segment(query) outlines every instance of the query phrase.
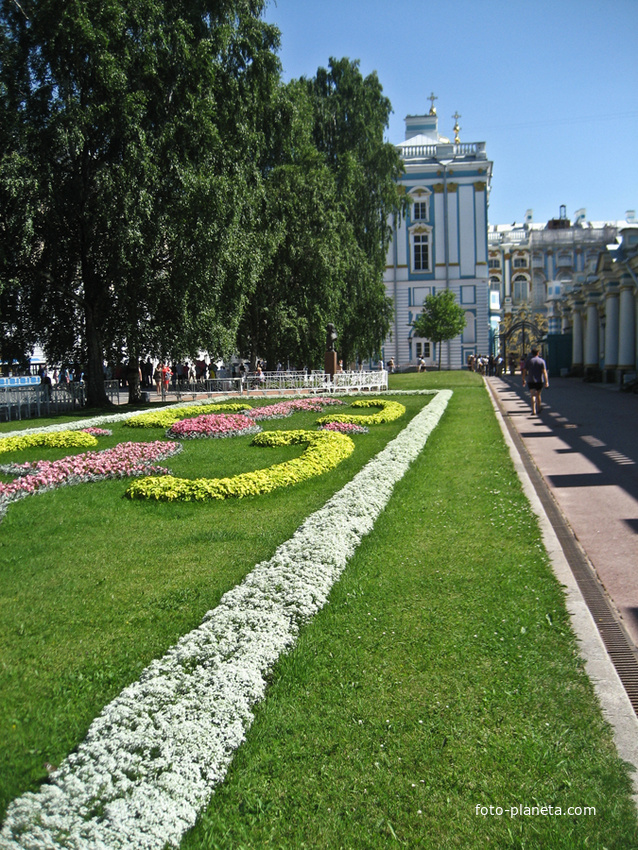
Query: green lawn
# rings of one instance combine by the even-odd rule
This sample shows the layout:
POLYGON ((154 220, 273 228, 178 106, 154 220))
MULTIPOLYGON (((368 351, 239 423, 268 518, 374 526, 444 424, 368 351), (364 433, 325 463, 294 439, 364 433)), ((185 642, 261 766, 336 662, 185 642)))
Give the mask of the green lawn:
MULTIPOLYGON (((295 650, 280 660, 246 741, 195 829, 183 840, 182 848, 381 848, 395 844, 411 848, 638 848, 638 834, 627 769, 620 763, 580 660, 562 599, 480 377, 465 373, 391 376, 391 389, 450 387, 455 391, 442 421, 334 588, 329 603, 303 631, 295 650), (514 806, 595 807, 596 815, 477 815, 477 806, 509 809, 514 806)), ((197 625, 210 607, 335 492, 406 423, 406 418, 356 437, 356 452, 329 475, 264 497, 201 505, 135 503, 122 498, 125 481, 69 487, 11 505, 0 527, 0 632, 9 639, 2 640, 0 710, 2 804, 45 778, 44 762, 56 764, 79 742, 98 710, 180 635, 197 625)), ((229 440, 195 441, 169 465, 178 475, 227 474, 270 464, 292 456, 294 449, 249 449, 249 437, 229 440)), ((157 439, 162 432, 141 433, 113 425, 114 436, 100 440, 103 447, 125 439, 157 439)), ((313 427, 314 414, 265 424, 274 428, 313 427)), ((428 398, 402 396, 411 417, 428 398)))

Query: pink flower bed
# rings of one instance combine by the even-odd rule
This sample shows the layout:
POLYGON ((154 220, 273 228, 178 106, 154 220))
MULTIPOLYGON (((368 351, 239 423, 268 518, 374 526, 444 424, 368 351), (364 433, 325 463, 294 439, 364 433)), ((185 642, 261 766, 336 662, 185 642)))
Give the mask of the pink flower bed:
POLYGON ((161 441, 149 442, 127 442, 110 449, 97 452, 88 452, 54 461, 40 461, 6 465, 2 467, 2 472, 19 476, 9 483, 0 482, 0 517, 5 513, 8 504, 30 495, 44 492, 63 486, 108 479, 133 476, 167 474, 169 470, 155 465, 156 461, 175 455, 181 450, 181 445, 161 441))
POLYGON ((340 405, 344 402, 333 398, 323 398, 303 399, 294 399, 270 405, 244 410, 243 415, 255 420, 267 420, 287 417, 298 411, 311 412, 321 412, 323 408, 328 405, 340 405))
POLYGON ((112 436, 112 431, 108 429, 104 429, 95 427, 88 427, 81 430, 96 437, 101 436, 112 436))
POLYGON ((241 414, 206 414, 199 416, 182 420, 171 426, 166 433, 169 438, 174 439, 213 438, 237 436, 257 433, 262 429, 252 421, 241 414))
POLYGON ((326 430, 346 434, 364 434, 369 433, 369 428, 354 423, 338 422, 331 422, 319 427, 319 430, 326 430))

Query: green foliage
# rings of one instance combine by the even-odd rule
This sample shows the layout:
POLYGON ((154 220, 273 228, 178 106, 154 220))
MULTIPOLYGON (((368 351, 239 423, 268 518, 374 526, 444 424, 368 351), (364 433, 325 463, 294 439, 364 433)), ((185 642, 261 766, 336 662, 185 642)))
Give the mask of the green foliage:
POLYGON ((375 74, 363 78, 356 61, 331 59, 329 69, 319 69, 314 79, 293 81, 278 92, 272 103, 273 135, 263 167, 266 183, 266 219, 270 228, 270 258, 253 301, 247 307, 240 328, 241 347, 251 359, 263 355, 271 366, 279 360, 314 367, 323 365, 326 323, 331 322, 337 326, 340 356, 347 362, 377 352, 390 327, 391 306, 384 293, 383 274, 390 235, 388 219, 399 212, 401 203, 396 181, 401 172, 401 160, 394 146, 382 140, 391 109, 375 74))
POLYGON ((51 358, 79 356, 87 361, 89 403, 102 402, 102 361, 106 351, 124 346, 136 358, 142 346, 178 355, 201 344, 216 354, 232 350, 240 309, 253 291, 261 269, 261 236, 256 214, 264 194, 254 162, 265 141, 260 106, 278 82, 277 30, 260 20, 264 0, 181 1, 169 4, 158 0, 79 0, 74 4, 47 0, 40 3, 3 3, 1 8, 0 87, 2 115, 15 113, 0 165, 1 193, 13 201, 2 228, 17 235, 16 248, 4 261, 0 274, 7 287, 18 280, 22 299, 8 312, 27 318, 30 338, 39 337, 51 358))
POLYGON ((4 357, 20 359, 37 340, 51 359, 83 363, 90 405, 104 404, 103 360, 127 354, 133 363, 147 352, 159 357, 192 357, 200 348, 226 358, 239 347, 251 357, 314 366, 322 364, 326 323, 337 324, 341 357, 347 362, 376 353, 389 330, 391 311, 382 280, 390 234, 389 220, 402 209, 397 183, 402 164, 394 146, 382 140, 391 109, 375 73, 363 78, 356 61, 334 59, 312 79, 282 84, 276 50, 280 33, 261 19, 265 0, 79 0, 71 4, 55 0, 0 5, 0 320, 4 357))
POLYGON ((452 339, 463 331, 466 323, 465 314, 462 308, 457 302, 453 292, 448 289, 426 296, 422 312, 412 323, 415 335, 428 339, 438 345, 439 353, 439 370, 441 362, 441 349, 440 342, 452 339))
POLYGON ((357 61, 331 58, 328 69, 319 68, 315 80, 307 82, 315 104, 315 143, 334 175, 344 224, 342 277, 339 314, 332 319, 339 333, 339 352, 346 363, 375 354, 389 331, 392 310, 383 285, 383 276, 391 233, 389 221, 403 209, 397 181, 403 169, 400 157, 394 145, 384 142, 383 136, 391 111, 390 101, 384 96, 376 72, 363 78, 357 61))

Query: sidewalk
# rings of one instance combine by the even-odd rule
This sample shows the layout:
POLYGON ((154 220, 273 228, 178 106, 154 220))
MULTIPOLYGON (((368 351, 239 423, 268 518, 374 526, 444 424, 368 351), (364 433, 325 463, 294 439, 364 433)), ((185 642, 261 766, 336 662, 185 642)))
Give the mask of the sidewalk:
POLYGON ((636 649, 638 641, 638 397, 604 385, 583 383, 580 379, 554 378, 543 392, 543 408, 540 416, 531 417, 528 391, 523 388, 520 375, 487 379, 509 422, 514 426, 559 507, 621 617, 623 626, 636 649))

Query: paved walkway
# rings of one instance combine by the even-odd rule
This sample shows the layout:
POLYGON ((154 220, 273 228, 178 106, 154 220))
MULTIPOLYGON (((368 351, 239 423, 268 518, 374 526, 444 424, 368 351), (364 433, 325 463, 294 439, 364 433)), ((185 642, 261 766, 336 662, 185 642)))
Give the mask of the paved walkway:
POLYGON ((588 384, 578 379, 554 378, 543 392, 543 407, 540 416, 532 417, 528 391, 523 388, 520 375, 487 379, 507 419, 514 426, 622 619, 622 624, 634 647, 638 647, 638 395, 621 393, 615 388, 599 384, 588 384))

